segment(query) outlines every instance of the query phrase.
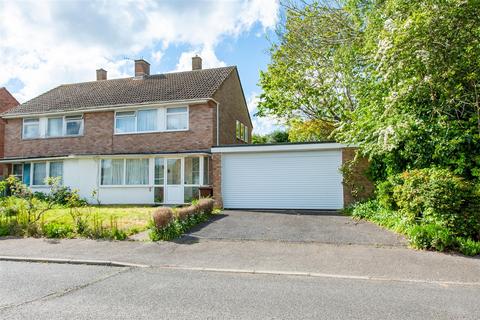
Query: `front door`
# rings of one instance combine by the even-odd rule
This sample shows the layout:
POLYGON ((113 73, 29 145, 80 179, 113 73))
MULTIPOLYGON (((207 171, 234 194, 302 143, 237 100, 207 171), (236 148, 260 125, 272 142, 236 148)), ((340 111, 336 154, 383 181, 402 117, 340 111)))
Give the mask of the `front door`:
POLYGON ((182 162, 181 158, 167 158, 166 175, 167 176, 165 198, 165 203, 170 204, 184 204, 184 195, 182 181, 182 162))

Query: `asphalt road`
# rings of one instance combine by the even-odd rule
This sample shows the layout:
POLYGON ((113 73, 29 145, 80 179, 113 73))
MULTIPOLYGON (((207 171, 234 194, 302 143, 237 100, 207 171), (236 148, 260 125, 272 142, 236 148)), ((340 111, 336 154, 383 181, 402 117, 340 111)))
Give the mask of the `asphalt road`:
POLYGON ((0 319, 225 319, 467 319, 478 319, 480 312, 480 286, 392 281, 364 280, 340 278, 282 275, 269 275, 154 268, 128 268, 13 262, 0 262, 0 319))

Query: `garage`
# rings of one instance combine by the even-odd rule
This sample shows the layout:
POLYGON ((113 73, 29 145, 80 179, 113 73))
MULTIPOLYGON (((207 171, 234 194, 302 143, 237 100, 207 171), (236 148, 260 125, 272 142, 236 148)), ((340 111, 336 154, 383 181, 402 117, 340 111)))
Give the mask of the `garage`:
POLYGON ((342 151, 343 145, 335 143, 310 143, 306 144, 256 145, 215 147, 211 152, 221 154, 221 191, 224 207, 233 209, 343 209, 343 194, 342 175, 339 169, 342 164, 342 151))

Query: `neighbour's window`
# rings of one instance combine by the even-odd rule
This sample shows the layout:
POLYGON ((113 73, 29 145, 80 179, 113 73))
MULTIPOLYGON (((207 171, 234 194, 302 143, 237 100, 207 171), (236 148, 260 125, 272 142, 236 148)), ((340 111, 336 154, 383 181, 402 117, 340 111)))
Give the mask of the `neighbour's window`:
POLYGON ((188 157, 184 159, 184 183, 190 185, 196 185, 200 184, 200 158, 198 157, 188 157))
POLYGON ((82 134, 83 124, 83 118, 80 114, 79 116, 66 116, 65 119, 65 131, 66 129, 65 135, 68 136, 73 136, 80 135, 82 134))
POLYGON ((56 178, 60 177, 60 183, 63 183, 63 162, 50 162, 49 165, 49 177, 56 178))
POLYGON ((241 139, 241 122, 237 120, 236 123, 236 137, 237 139, 241 139))
POLYGON ((203 185, 208 185, 210 184, 209 177, 209 157, 204 157, 203 168, 203 185))
POLYGON ((148 159, 126 159, 126 174, 125 181, 126 185, 144 185, 148 184, 149 176, 149 163, 148 159))
POLYGON ((62 136, 63 134, 63 117, 58 117, 60 118, 49 118, 47 124, 47 136, 50 137, 55 137, 62 136))
POLYGON ((46 180, 47 174, 47 168, 46 163, 34 163, 33 166, 33 185, 45 185, 46 183, 45 178, 46 180))
POLYGON ((183 130, 187 129, 188 125, 188 108, 186 107, 175 107, 173 108, 167 108, 167 112, 166 116, 167 120, 166 122, 167 126, 166 130, 183 130))
POLYGON ((244 127, 243 133, 244 133, 243 137, 243 141, 248 143, 248 128, 249 127, 245 126, 244 127))
POLYGON ((164 158, 156 158, 155 161, 154 180, 154 184, 157 185, 163 185, 164 183, 164 173, 165 167, 164 162, 164 158))
POLYGON ((123 185, 124 167, 124 159, 116 159, 114 160, 106 159, 101 161, 101 185, 123 185))
POLYGON ((12 175, 20 181, 23 181, 23 164, 13 164, 12 173, 12 175))
POLYGON ((157 129, 157 111, 158 110, 155 109, 151 110, 141 110, 137 111, 137 131, 140 132, 156 131, 157 129))
POLYGON ((40 136, 39 119, 24 119, 23 124, 23 137, 28 139, 33 138, 37 138, 40 136))
POLYGON ((136 122, 136 115, 135 111, 128 111, 126 112, 117 112, 116 115, 116 133, 128 133, 135 132, 136 122))

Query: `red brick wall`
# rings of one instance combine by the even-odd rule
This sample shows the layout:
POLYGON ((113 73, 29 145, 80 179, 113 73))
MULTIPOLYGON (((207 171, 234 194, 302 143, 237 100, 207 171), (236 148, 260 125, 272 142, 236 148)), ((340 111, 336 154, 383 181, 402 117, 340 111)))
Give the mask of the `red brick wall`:
POLYGON ((242 144, 244 142, 236 138, 236 120, 240 121, 249 128, 249 142, 251 142, 251 135, 253 126, 250 120, 248 111, 238 74, 236 68, 225 81, 213 97, 220 103, 220 126, 219 131, 220 139, 220 144, 242 144))
POLYGON ((78 137, 22 140, 22 119, 9 119, 6 126, 6 133, 8 137, 5 144, 5 157, 21 157, 54 156, 74 154, 95 154, 161 152, 170 152, 209 149, 214 143, 214 129, 215 108, 214 104, 189 106, 189 130, 180 132, 165 132, 141 134, 114 135, 114 112, 84 113, 84 136, 78 137))
POLYGON ((222 155, 218 153, 216 153, 212 155, 212 177, 213 197, 217 206, 221 208, 223 205, 222 193, 221 184, 221 159, 222 155))
POLYGON ((356 148, 344 148, 342 151, 342 163, 344 167, 343 189, 344 205, 346 207, 358 201, 364 200, 373 195, 374 189, 373 183, 367 178, 366 174, 369 164, 368 159, 360 157, 354 161, 356 153, 356 148))
MULTIPOLYGON (((20 103, 4 88, 0 88, 0 113, 7 111, 16 106, 20 103)), ((0 158, 4 158, 5 129, 5 123, 3 119, 0 119, 0 158)), ((0 163, 0 177, 7 173, 6 167, 0 163)))

